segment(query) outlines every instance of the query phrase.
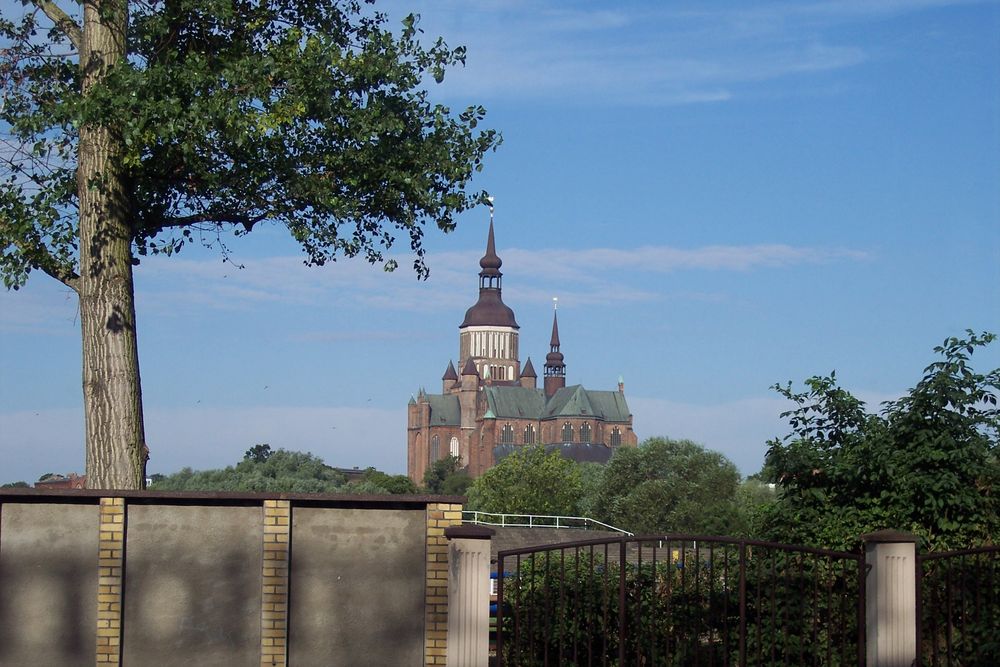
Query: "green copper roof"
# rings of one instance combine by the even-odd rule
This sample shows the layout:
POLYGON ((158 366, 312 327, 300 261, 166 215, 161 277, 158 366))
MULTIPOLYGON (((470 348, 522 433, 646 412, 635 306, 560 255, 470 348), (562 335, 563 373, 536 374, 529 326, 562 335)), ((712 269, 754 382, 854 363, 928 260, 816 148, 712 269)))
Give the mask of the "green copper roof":
POLYGON ((488 386, 483 389, 489 414, 499 419, 508 418, 544 419, 562 417, 592 417, 610 422, 627 422, 630 414, 624 395, 616 391, 589 391, 579 385, 561 388, 546 402, 543 390, 514 386, 488 386))
POLYGON ((461 416, 459 400, 457 396, 453 395, 428 394, 424 396, 430 405, 430 426, 446 425, 460 426, 461 416))
POLYGON ((514 386, 487 386, 484 391, 489 409, 497 418, 520 418, 539 419, 544 410, 545 404, 544 393, 539 389, 514 386))

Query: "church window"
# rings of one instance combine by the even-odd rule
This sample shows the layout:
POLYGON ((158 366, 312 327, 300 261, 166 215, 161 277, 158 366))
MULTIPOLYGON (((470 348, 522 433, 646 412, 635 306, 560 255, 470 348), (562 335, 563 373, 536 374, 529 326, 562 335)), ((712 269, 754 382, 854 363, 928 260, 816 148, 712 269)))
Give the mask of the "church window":
POLYGON ((589 423, 584 423, 580 429, 580 442, 587 443, 591 442, 591 427, 589 423))
POLYGON ((573 427, 569 422, 565 422, 562 428, 562 440, 565 444, 573 441, 573 427))
POLYGON ((459 441, 457 437, 452 437, 450 441, 450 455, 457 458, 460 454, 459 449, 459 441))
POLYGON ((617 447, 621 445, 621 432, 618 427, 614 427, 611 434, 610 443, 612 447, 617 447))
POLYGON ((527 445, 531 445, 535 444, 535 440, 536 434, 534 425, 530 425, 525 426, 523 434, 523 444, 527 445))
POLYGON ((514 430, 511 424, 507 423, 502 428, 500 436, 500 444, 514 444, 514 430))
POLYGON ((430 459, 431 462, 437 461, 440 457, 440 453, 439 449, 440 445, 440 438, 438 435, 434 435, 431 440, 430 459))

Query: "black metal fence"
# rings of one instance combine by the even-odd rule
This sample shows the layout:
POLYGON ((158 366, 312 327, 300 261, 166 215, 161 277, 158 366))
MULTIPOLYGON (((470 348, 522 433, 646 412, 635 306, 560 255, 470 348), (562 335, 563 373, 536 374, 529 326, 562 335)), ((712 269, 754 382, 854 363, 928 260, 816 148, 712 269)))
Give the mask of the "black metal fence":
POLYGON ((507 666, 639 665, 863 665, 865 657, 865 567, 862 555, 749 540, 702 536, 672 535, 608 538, 498 552, 497 662, 507 666))
POLYGON ((932 667, 994 667, 1000 664, 1000 546, 920 555, 917 562, 918 642, 922 664, 932 667))

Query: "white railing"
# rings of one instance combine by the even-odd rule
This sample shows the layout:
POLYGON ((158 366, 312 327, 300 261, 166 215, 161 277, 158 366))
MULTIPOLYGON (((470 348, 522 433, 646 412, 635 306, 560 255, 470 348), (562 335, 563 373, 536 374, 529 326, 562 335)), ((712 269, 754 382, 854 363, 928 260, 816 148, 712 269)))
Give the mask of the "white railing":
POLYGON ((577 517, 546 515, 514 514, 494 513, 475 511, 463 511, 463 522, 481 525, 486 525, 506 527, 538 527, 580 529, 593 529, 613 531, 631 536, 633 533, 588 517, 577 517))

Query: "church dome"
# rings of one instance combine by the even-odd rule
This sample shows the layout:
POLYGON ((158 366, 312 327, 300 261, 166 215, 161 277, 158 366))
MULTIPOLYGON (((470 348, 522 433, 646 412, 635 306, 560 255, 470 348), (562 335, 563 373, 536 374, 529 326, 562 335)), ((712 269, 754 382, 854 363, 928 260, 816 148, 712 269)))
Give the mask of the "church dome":
POLYGON ((480 289, 479 301, 467 310, 464 320, 459 328, 471 326, 500 326, 518 329, 513 310, 502 302, 499 291, 494 289, 480 289))

